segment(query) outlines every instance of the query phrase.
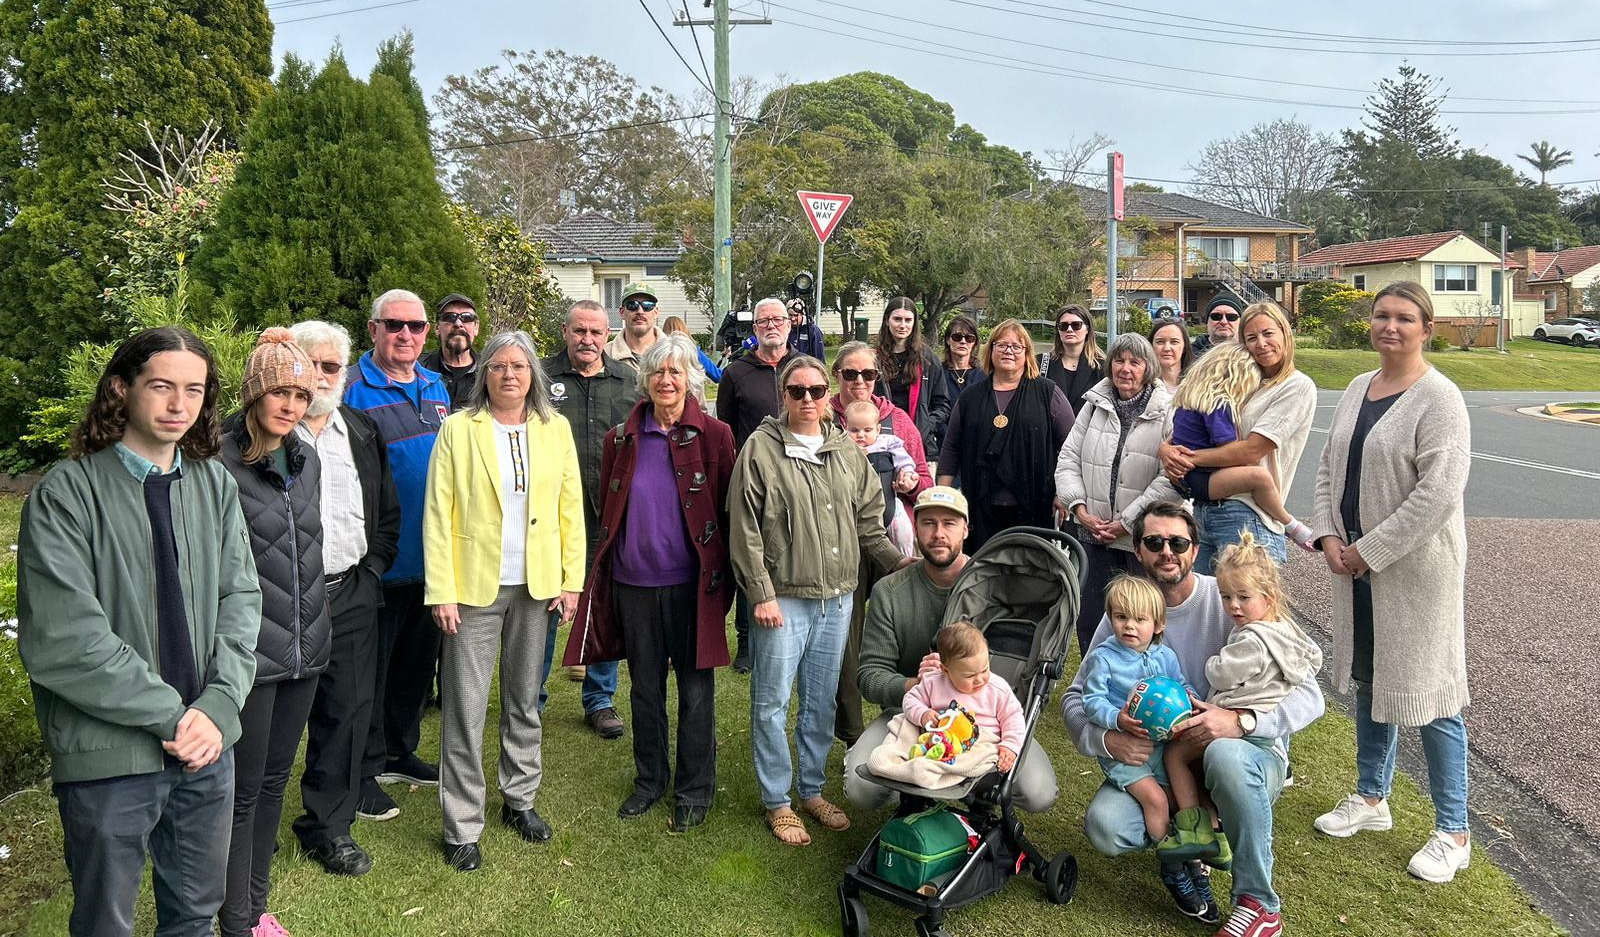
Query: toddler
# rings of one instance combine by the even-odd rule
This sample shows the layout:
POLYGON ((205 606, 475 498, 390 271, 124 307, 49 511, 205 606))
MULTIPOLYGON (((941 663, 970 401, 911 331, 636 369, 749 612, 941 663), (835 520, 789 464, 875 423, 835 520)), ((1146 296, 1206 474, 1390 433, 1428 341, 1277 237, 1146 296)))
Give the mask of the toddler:
MULTIPOLYGON (((1212 691, 1206 702, 1221 708, 1250 712, 1250 722, 1275 709, 1285 696, 1321 668, 1321 650, 1289 616, 1277 566, 1265 547, 1246 531, 1238 543, 1224 548, 1216 564, 1216 578, 1224 610, 1235 625, 1225 646, 1205 664, 1205 674, 1212 691)), ((1158 847, 1164 859, 1207 858, 1228 852, 1220 832, 1214 832, 1212 817, 1201 805, 1201 793, 1191 764, 1202 756, 1207 744, 1194 741, 1180 731, 1166 747, 1164 761, 1175 808, 1174 831, 1158 847)), ((1245 734, 1247 742, 1271 749, 1273 738, 1245 734)))
POLYGON ((905 693, 902 703, 903 714, 907 721, 926 730, 936 726, 941 711, 953 701, 966 709, 978 727, 977 739, 993 739, 998 747, 998 771, 1008 772, 1017 761, 1026 732, 1026 721, 1022 707, 1008 683, 990 671, 989 649, 982 632, 970 622, 958 621, 940 628, 935 643, 940 659, 940 671, 931 671, 905 693))
MULTIPOLYGON (((1160 641, 1165 627, 1165 601, 1160 591, 1147 579, 1124 574, 1113 578, 1106 592, 1106 609, 1111 635, 1090 650, 1082 661, 1084 706, 1089 719, 1103 728, 1148 737, 1148 733, 1128 711, 1127 704, 1134 688, 1144 679, 1161 675, 1185 682, 1176 654, 1160 641)), ((1159 775, 1163 745, 1155 744, 1149 759, 1143 765, 1131 766, 1112 758, 1099 758, 1106 779, 1140 803, 1150 840, 1157 843, 1167 835, 1169 806, 1159 775)))
POLYGON ((885 529, 890 540, 908 557, 916 556, 913 523, 894 486, 909 472, 913 485, 917 478, 915 462, 909 455, 901 437, 882 431, 877 405, 870 401, 856 401, 844 406, 845 430, 867 456, 868 460, 883 482, 885 501, 885 529))
MULTIPOLYGON (((1249 353, 1235 341, 1218 344, 1197 361, 1185 375, 1174 398, 1171 444, 1194 450, 1216 448, 1239 439, 1235 418, 1247 398, 1260 386, 1262 374, 1249 353)), ((1272 473, 1259 464, 1221 468, 1193 468, 1185 475, 1184 484, 1190 496, 1201 501, 1220 501, 1241 494, 1250 494, 1263 511, 1285 526, 1285 537, 1304 548, 1315 552, 1311 528, 1288 513, 1272 473)))

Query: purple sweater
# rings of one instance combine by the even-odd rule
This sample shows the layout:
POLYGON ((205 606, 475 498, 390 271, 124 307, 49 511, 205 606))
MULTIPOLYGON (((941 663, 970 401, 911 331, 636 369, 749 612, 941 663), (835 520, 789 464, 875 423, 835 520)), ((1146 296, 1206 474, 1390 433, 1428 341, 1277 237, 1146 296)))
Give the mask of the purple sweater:
POLYGON ((1238 436, 1236 425, 1226 406, 1219 406, 1208 414, 1202 414, 1196 410, 1185 408, 1175 409, 1171 442, 1174 446, 1182 446, 1195 450, 1215 448, 1237 440, 1238 436))
POLYGON ((690 542, 678 496, 677 484, 665 431, 658 426, 650 413, 645 413, 638 439, 638 454, 624 518, 613 560, 613 575, 616 580, 632 586, 656 588, 692 582, 699 572, 697 556, 690 542))

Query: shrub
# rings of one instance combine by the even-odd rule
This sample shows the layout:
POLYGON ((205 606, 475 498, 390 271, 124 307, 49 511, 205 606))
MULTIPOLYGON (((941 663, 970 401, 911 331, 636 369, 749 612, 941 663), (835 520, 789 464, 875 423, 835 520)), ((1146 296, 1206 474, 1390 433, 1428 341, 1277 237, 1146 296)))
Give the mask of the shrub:
POLYGON ((1429 344, 1429 350, 1433 352, 1443 352, 1449 350, 1451 346, 1449 339, 1443 335, 1436 332, 1431 338, 1429 344))
POLYGON ((1368 321, 1374 293, 1358 290, 1337 281, 1317 281, 1306 286, 1301 290, 1299 300, 1299 331, 1327 348, 1344 349, 1367 347, 1370 328, 1368 321))

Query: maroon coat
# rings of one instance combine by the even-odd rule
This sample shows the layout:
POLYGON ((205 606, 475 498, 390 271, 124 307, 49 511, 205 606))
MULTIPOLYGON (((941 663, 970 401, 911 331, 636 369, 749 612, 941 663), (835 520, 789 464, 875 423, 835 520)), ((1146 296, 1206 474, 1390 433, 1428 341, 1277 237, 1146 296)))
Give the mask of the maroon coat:
MULTIPOLYGON (((730 661, 726 636, 726 619, 733 597, 733 580, 727 542, 728 519, 726 501, 735 456, 732 433, 727 425, 709 415, 692 398, 687 400, 680 422, 667 433, 687 530, 699 561, 695 666, 701 669, 727 665, 730 661)), ((594 562, 581 595, 563 662, 567 666, 624 659, 624 646, 612 609, 612 554, 625 517, 637 458, 636 440, 651 403, 647 398, 636 404, 625 423, 608 431, 603 444, 600 480, 600 531, 594 562)))

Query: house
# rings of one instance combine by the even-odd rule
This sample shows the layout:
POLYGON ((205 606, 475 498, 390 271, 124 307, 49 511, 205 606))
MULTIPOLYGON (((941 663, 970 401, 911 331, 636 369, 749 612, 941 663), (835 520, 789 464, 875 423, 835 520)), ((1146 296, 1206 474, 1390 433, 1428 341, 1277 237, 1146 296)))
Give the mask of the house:
MULTIPOLYGON (((1476 328, 1483 333, 1473 344, 1494 344, 1494 306, 1500 295, 1502 258, 1459 230, 1327 246, 1303 255, 1302 262, 1332 266, 1332 276, 1359 289, 1375 292, 1391 283, 1407 280, 1420 282, 1432 298, 1438 331, 1448 334, 1463 328, 1476 328)), ((1544 317, 1536 303, 1514 301, 1508 311, 1510 335, 1527 335, 1544 317)), ((1508 256, 1504 262, 1508 270, 1522 265, 1508 256)))
MULTIPOLYGON (((1329 276, 1329 267, 1308 262, 1300 253, 1301 241, 1314 233, 1314 229, 1297 223, 1241 210, 1184 194, 1130 191, 1125 193, 1125 219, 1118 233, 1118 303, 1147 299, 1177 300, 1186 312, 1198 313, 1219 293, 1230 293, 1249 302, 1273 299, 1294 315, 1297 286, 1329 276)), ((1107 213, 1105 191, 1076 185, 1088 220, 1104 225, 1107 213)), ((1091 288, 1098 297, 1107 294, 1103 275, 1091 288)))
POLYGON ((1528 247, 1512 252, 1522 269, 1513 276, 1517 300, 1539 301, 1545 322, 1585 312, 1590 313, 1600 311, 1596 305, 1583 303, 1585 289, 1600 281, 1600 246, 1584 246, 1549 252, 1540 252, 1528 247))

